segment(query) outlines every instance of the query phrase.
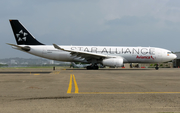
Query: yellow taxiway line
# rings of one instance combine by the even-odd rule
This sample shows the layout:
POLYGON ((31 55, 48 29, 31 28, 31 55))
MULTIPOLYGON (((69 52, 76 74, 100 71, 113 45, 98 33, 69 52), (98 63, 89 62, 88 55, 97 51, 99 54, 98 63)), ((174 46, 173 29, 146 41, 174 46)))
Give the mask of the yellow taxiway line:
POLYGON ((180 94, 180 92, 80 92, 77 94, 180 94))
POLYGON ((72 75, 70 75, 70 79, 69 86, 67 92, 67 93, 71 93, 72 85, 72 75))
POLYGON ((79 89, 75 78, 74 74, 71 74, 70 77, 69 87, 68 88, 67 93, 71 93, 72 87, 72 77, 73 77, 75 89, 75 92, 73 93, 79 93, 79 89))
POLYGON ((74 74, 71 74, 70 77, 69 86, 67 92, 67 93, 76 94, 180 94, 180 92, 79 92, 79 89, 75 78, 74 74), (71 92, 72 88, 72 83, 73 85, 72 80, 73 79, 74 80, 75 92, 71 92))
POLYGON ((74 75, 73 76, 75 88, 75 93, 79 93, 79 89, 74 75))

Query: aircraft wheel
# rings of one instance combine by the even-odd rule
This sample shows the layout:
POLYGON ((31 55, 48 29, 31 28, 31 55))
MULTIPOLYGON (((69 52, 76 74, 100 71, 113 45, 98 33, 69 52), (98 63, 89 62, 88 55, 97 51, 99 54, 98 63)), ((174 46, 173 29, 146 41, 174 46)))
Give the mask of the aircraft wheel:
POLYGON ((98 70, 100 68, 98 66, 94 66, 93 68, 94 70, 98 70))
POLYGON ((158 70, 159 68, 157 63, 155 69, 158 70))
POLYGON ((87 66, 86 69, 89 70, 91 69, 91 66, 87 66))
POLYGON ((97 65, 96 67, 97 71, 99 68, 97 65))
POLYGON ((92 66, 94 67, 90 66, 87 66, 86 69, 89 70, 98 70, 100 68, 97 66, 92 66))
POLYGON ((160 67, 155 67, 156 70, 160 69, 158 68, 160 67))

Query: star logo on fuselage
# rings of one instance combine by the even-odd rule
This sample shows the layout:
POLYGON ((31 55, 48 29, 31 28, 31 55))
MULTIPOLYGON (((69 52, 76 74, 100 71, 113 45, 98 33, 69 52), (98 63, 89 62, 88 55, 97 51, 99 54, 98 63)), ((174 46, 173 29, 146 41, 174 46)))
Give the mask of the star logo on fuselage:
POLYGON ((16 34, 18 42, 21 41, 26 41, 26 37, 28 34, 22 30, 20 30, 18 34, 16 34))

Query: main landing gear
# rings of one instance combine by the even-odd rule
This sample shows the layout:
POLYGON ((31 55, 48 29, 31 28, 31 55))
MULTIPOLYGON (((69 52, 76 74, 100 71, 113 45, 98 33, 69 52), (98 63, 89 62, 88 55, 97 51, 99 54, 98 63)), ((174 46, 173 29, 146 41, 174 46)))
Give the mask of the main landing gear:
POLYGON ((89 70, 98 70, 99 68, 97 64, 93 64, 95 65, 87 66, 86 69, 89 70))
POLYGON ((159 68, 157 63, 155 69, 158 70, 159 68))

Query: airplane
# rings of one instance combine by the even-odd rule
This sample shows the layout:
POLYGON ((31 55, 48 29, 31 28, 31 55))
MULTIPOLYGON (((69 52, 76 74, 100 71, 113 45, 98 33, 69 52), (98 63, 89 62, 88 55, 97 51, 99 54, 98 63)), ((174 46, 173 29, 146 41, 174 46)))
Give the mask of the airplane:
MULTIPOLYGON (((69 62, 80 62, 84 63, 93 64, 91 65, 86 67, 86 69, 95 69, 93 70, 99 69, 99 68, 97 64, 100 64, 104 66, 117 67, 121 67, 126 63, 158 63, 172 61, 172 60, 177 58, 177 56, 170 51, 166 49, 153 47, 140 47, 110 46, 84 46, 60 45, 54 44, 50 45, 46 45, 36 40, 18 20, 9 20, 17 43, 17 45, 8 43, 7 44, 12 46, 12 48, 31 54, 37 56, 53 60, 69 62)), ((158 70, 158 67, 154 68, 158 70)))
POLYGON ((92 65, 90 64, 76 64, 73 62, 71 62, 71 66, 69 67, 78 68, 87 68, 85 67, 92 65))

